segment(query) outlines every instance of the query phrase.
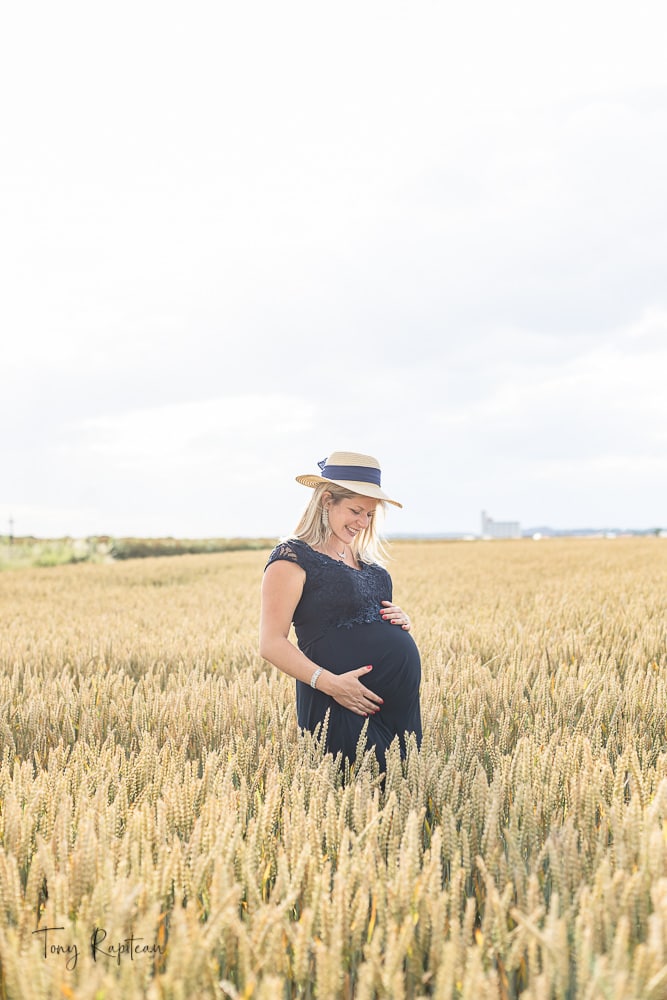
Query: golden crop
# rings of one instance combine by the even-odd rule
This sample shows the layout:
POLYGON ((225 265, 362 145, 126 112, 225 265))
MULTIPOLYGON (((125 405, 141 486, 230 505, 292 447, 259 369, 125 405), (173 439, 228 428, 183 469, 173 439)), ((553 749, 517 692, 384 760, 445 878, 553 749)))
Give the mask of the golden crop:
POLYGON ((279 998, 475 998, 623 1000, 667 998, 667 542, 656 538, 462 543, 395 543, 391 568, 397 601, 410 612, 423 661, 423 748, 390 757, 384 786, 369 756, 346 778, 310 737, 296 732, 293 682, 259 659, 256 649, 260 578, 267 553, 253 551, 4 572, 0 577, 0 996, 14 1000, 70 997, 79 1000, 279 998))

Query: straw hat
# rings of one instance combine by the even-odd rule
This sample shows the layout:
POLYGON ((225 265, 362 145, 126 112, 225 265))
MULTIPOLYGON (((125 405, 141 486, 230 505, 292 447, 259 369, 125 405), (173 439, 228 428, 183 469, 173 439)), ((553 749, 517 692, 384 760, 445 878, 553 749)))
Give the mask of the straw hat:
POLYGON ((322 474, 318 475, 305 474, 296 477, 296 481, 306 486, 313 488, 321 484, 333 483, 346 488, 354 493, 384 501, 401 508, 401 503, 390 498, 381 490, 381 471, 378 461, 374 457, 357 453, 339 451, 333 453, 318 464, 322 474))

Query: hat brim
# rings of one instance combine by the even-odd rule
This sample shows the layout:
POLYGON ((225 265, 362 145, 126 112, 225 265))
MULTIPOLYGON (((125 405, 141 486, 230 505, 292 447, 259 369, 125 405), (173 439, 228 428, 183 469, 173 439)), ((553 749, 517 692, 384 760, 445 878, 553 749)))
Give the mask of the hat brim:
POLYGON ((353 493, 379 500, 389 503, 401 509, 403 505, 387 496, 379 487, 371 483, 346 480, 337 480, 310 474, 306 474, 295 477, 297 482, 303 485, 313 488, 322 484, 335 484, 349 490, 353 493))

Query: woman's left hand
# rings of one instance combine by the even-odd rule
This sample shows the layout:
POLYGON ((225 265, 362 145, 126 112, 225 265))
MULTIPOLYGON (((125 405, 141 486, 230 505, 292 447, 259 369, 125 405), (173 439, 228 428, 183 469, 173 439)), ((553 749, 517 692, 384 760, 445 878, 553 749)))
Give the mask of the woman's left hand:
POLYGON ((383 619, 388 621, 392 624, 400 625, 405 631, 410 631, 411 625, 410 621, 406 613, 398 606, 388 601, 382 601, 382 606, 381 614, 383 619))

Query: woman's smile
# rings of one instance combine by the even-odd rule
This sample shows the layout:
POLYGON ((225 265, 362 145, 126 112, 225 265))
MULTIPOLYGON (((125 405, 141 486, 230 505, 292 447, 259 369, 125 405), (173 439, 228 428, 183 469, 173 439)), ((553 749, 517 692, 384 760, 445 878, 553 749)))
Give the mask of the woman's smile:
POLYGON ((346 498, 337 504, 330 503, 327 508, 330 528, 333 535, 345 544, 350 544, 359 533, 369 526, 377 505, 377 501, 373 499, 359 496, 351 500, 346 498))

